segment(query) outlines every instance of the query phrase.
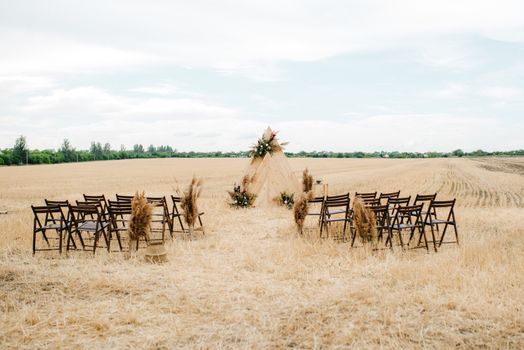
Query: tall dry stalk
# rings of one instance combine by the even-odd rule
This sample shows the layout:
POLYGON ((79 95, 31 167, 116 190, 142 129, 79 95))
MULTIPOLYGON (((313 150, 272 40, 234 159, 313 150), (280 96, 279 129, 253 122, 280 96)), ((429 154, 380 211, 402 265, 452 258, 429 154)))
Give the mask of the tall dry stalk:
POLYGON ((200 197, 202 189, 202 180, 194 177, 188 187, 188 190, 182 193, 181 198, 181 207, 184 213, 185 220, 188 225, 189 233, 189 237, 192 238, 195 223, 198 218, 199 213, 197 203, 198 205, 198 198, 200 197))
POLYGON ((129 236, 129 245, 130 251, 134 251, 138 245, 138 241, 140 237, 148 238, 151 226, 152 212, 152 207, 147 201, 145 196, 145 192, 136 192, 134 197, 131 203, 132 211, 129 223, 129 228, 128 232, 129 236))
POLYGON ((305 192, 306 193, 311 191, 313 186, 313 178, 308 169, 306 168, 303 172, 303 192, 305 192))
POLYGON ((303 234, 303 229, 305 220, 308 213, 310 195, 306 194, 301 194, 299 198, 295 203, 293 209, 294 215, 294 219, 297 226, 298 233, 301 235, 303 234))
POLYGON ((376 243, 377 239, 376 217, 372 210, 368 207, 366 207, 361 199, 356 198, 354 204, 354 222, 355 228, 358 234, 361 238, 364 243, 376 243))

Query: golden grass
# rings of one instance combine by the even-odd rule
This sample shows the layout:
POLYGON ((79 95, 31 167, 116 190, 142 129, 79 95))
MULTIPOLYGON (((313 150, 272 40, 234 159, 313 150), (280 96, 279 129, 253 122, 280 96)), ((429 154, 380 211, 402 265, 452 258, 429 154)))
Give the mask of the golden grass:
POLYGON ((353 206, 354 220, 354 224, 356 232, 365 244, 366 243, 376 241, 377 237, 377 231, 375 214, 373 212, 370 208, 365 206, 363 201, 359 198, 355 198, 353 206))
POLYGON ((405 160, 290 159, 298 177, 306 166, 329 183, 331 193, 378 190, 384 192, 401 188, 402 194, 437 193, 442 199, 456 197, 461 246, 445 246, 439 253, 384 251, 372 253, 328 240, 319 240, 317 232, 312 230, 316 219, 307 217, 304 237, 297 237, 292 214, 284 208, 233 210, 229 207, 227 191, 245 168, 247 159, 186 159, 136 160, 12 168, 0 168, 0 205, 10 212, 0 217, 0 347, 4 349, 65 348, 386 348, 479 348, 524 348, 524 232, 522 225, 524 202, 523 158, 471 160, 467 159, 405 160), (59 258, 56 252, 31 256, 31 214, 28 205, 42 203, 43 199, 78 199, 84 193, 133 193, 136 188, 145 188, 150 196, 171 194, 174 178, 189 182, 194 174, 205 177, 206 189, 200 201, 205 214, 206 236, 194 241, 179 239, 167 244, 169 262, 162 265, 145 264, 141 255, 127 261, 122 254, 99 251, 97 255, 75 252, 59 258))
POLYGON ((131 202, 132 212, 129 222, 129 228, 128 232, 130 240, 137 240, 141 237, 148 238, 151 226, 152 214, 152 208, 150 204, 149 205, 145 196, 145 192, 136 192, 136 193, 131 202))

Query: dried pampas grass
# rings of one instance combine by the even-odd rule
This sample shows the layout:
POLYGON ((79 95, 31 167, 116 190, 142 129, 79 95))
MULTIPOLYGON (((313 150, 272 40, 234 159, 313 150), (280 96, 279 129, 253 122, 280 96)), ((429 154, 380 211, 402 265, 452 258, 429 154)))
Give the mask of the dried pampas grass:
POLYGON ((148 238, 150 230, 151 224, 152 213, 152 209, 145 196, 145 192, 138 193, 137 191, 131 203, 132 209, 132 213, 130 219, 128 232, 130 240, 137 240, 141 237, 148 238))
POLYGON ((302 194, 295 202, 293 209, 294 215, 294 219, 297 226, 298 232, 301 236, 303 233, 303 228, 306 217, 308 213, 309 201, 311 197, 311 193, 306 194, 302 194))
POLYGON ((181 207, 184 213, 185 220, 189 227, 191 236, 192 231, 199 214, 198 207, 198 199, 201 194, 203 180, 193 177, 191 182, 188 187, 187 191, 181 193, 181 207))
POLYGON ((313 186, 313 178, 308 169, 306 168, 303 172, 303 192, 307 192, 306 193, 311 191, 313 186))
POLYGON ((376 219, 375 215, 372 210, 368 207, 366 207, 364 203, 360 198, 356 198, 354 204, 354 221, 355 229, 357 233, 361 238, 364 243, 371 243, 377 241, 377 236, 376 219))

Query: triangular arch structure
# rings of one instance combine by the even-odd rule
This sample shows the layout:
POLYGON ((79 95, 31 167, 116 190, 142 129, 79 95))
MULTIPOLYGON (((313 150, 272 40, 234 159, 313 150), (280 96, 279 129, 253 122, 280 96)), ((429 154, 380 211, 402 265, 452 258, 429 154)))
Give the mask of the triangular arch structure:
MULTIPOLYGON (((268 152, 262 157, 252 156, 250 164, 246 171, 246 175, 249 179, 249 192, 256 195, 254 205, 259 207, 266 206, 276 203, 275 199, 279 198, 282 192, 294 193, 296 197, 301 191, 301 185, 291 168, 285 155, 277 140, 275 138, 272 142, 273 153, 268 152)), ((267 141, 274 132, 268 127, 263 136, 267 141)))

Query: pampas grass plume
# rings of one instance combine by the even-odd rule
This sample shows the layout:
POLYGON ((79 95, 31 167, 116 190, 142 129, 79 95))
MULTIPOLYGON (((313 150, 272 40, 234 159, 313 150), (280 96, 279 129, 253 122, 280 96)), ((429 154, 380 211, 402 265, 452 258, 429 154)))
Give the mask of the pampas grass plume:
POLYGON ((141 237, 148 237, 150 229, 151 223, 152 213, 152 209, 145 196, 145 192, 138 193, 137 191, 131 203, 132 209, 132 213, 130 218, 129 227, 129 238, 133 240, 137 240, 141 237))
POLYGON ((186 221, 188 225, 193 226, 199 214, 197 206, 198 198, 200 197, 202 189, 202 180, 195 177, 193 177, 187 191, 183 192, 181 198, 181 207, 184 212, 185 221, 186 221))
POLYGON ((301 194, 299 198, 295 203, 293 209, 294 215, 294 219, 300 234, 303 234, 303 228, 306 216, 308 215, 309 200, 311 196, 308 194, 301 194))
POLYGON ((377 236, 376 219, 375 215, 372 210, 368 207, 366 207, 364 203, 360 198, 356 198, 354 204, 353 211, 354 209, 354 222, 355 228, 358 234, 361 238, 363 242, 371 242, 376 241, 377 236))
POLYGON ((307 192, 306 193, 311 191, 313 186, 313 178, 308 169, 306 168, 303 172, 303 192, 307 192))

